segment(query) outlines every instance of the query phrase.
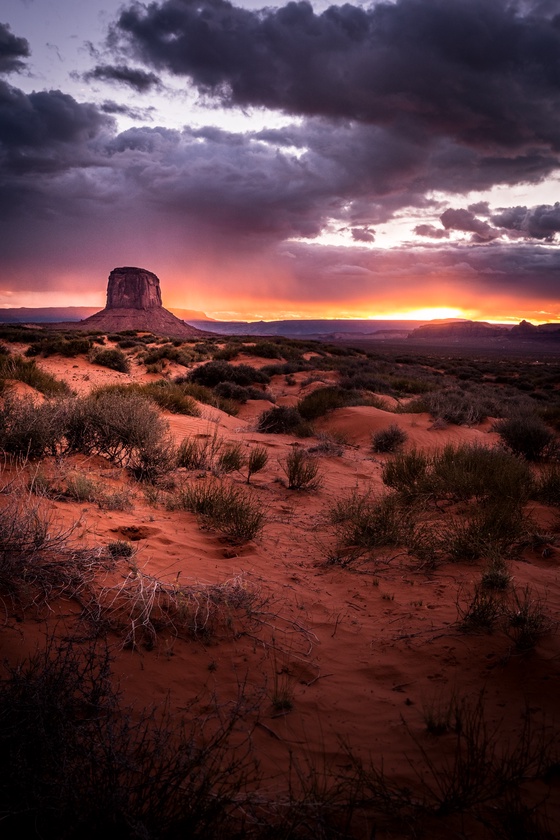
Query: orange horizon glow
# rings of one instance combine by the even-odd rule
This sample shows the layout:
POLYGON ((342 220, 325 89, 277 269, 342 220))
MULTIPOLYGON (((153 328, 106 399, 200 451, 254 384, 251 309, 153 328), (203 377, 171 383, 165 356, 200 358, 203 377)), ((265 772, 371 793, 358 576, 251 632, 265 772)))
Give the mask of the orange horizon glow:
MULTIPOLYGON (((229 291, 217 292, 209 302, 207 287, 202 293, 193 285, 185 297, 184 288, 170 285, 168 295, 163 288, 163 305, 170 310, 192 310, 200 312, 217 321, 243 321, 250 322, 286 320, 302 320, 427 321, 445 319, 465 319, 500 324, 516 324, 523 320, 538 324, 560 321, 557 301, 537 301, 533 305, 517 300, 505 300, 499 297, 477 300, 477 306, 454 304, 448 300, 438 303, 436 294, 424 295, 421 303, 410 299, 406 308, 394 300, 360 300, 342 305, 320 301, 295 301, 253 298, 247 295, 235 296, 229 291), (218 298, 220 308, 215 307, 218 298)), ((89 307, 103 309, 105 302, 105 293, 101 291, 70 295, 67 291, 24 293, 0 291, 0 309, 63 307, 89 307)))

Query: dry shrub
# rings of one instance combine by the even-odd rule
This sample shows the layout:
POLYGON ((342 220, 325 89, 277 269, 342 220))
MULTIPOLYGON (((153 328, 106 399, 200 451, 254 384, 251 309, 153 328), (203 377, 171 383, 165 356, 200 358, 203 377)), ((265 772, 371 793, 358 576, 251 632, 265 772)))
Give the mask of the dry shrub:
POLYGON ((125 487, 125 488, 104 491, 99 494, 96 500, 100 510, 119 511, 129 511, 133 509, 134 505, 134 495, 131 490, 125 487))
POLYGON ((177 466, 192 470, 212 470, 215 474, 227 473, 241 469, 244 463, 244 455, 240 444, 226 442, 219 433, 217 424, 213 432, 195 437, 184 438, 177 450, 177 466))
POLYGON ((184 394, 191 397, 199 402, 210 405, 231 415, 236 416, 238 412, 238 404, 233 400, 222 397, 213 389, 207 386, 188 381, 184 376, 175 378, 175 383, 179 384, 184 394))
POLYGON ((9 670, 0 682, 0 813, 5 837, 80 838, 116 837, 132 840, 142 837, 165 840, 186 836, 193 839, 237 837, 244 805, 248 802, 249 779, 254 780, 256 768, 251 752, 250 727, 252 705, 243 693, 228 709, 210 701, 203 717, 196 713, 195 703, 183 713, 191 719, 179 719, 167 708, 136 710, 123 705, 106 646, 101 644, 55 643, 51 640, 45 649, 9 670), (239 736, 240 720, 246 733, 246 737, 239 736))
POLYGON ((526 586, 521 590, 514 588, 511 601, 506 613, 507 627, 506 631, 513 640, 518 651, 527 651, 532 650, 540 639, 554 630, 555 624, 547 613, 544 599, 532 590, 530 586, 526 586))
POLYGON ((167 435, 168 426, 150 400, 135 393, 101 390, 75 402, 67 422, 67 438, 69 450, 101 455, 119 465, 128 467, 136 478, 150 482, 155 481, 164 474, 174 468, 176 460, 174 449, 167 435))
POLYGON ((335 434, 321 433, 317 435, 317 444, 308 447, 307 451, 311 454, 340 457, 344 454, 344 447, 348 444, 343 435, 335 434))
MULTIPOLYGON (((526 709, 519 729, 513 738, 504 732, 501 725, 489 720, 486 693, 482 690, 475 699, 450 697, 449 702, 449 731, 444 738, 451 743, 444 753, 441 740, 421 738, 406 726, 409 735, 420 755, 408 760, 414 775, 413 785, 404 785, 390 778, 382 765, 371 762, 366 766, 350 754, 349 759, 359 772, 361 794, 367 797, 371 808, 378 815, 385 814, 393 831, 400 825, 399 837, 432 836, 434 825, 450 834, 454 833, 454 815, 459 815, 462 834, 466 829, 471 836, 487 836, 503 839, 507 836, 502 831, 506 814, 523 814, 526 826, 531 810, 531 796, 527 794, 527 781, 542 780, 558 760, 558 735, 552 727, 526 709)), ((547 832, 524 834, 522 828, 519 834, 515 830, 506 837, 552 837, 547 832)), ((445 705, 441 701, 442 715, 445 721, 445 705)))
POLYGON ((191 470, 198 469, 206 469, 210 464, 209 451, 210 445, 208 440, 195 438, 184 438, 177 450, 177 466, 191 470))
POLYGON ((216 396, 223 400, 245 403, 249 400, 267 400, 273 403, 276 401, 275 396, 270 391, 261 389, 253 386, 243 386, 230 382, 222 382, 214 387, 213 392, 216 396))
POLYGON ((183 484, 169 499, 168 506, 174 510, 188 510, 199 516, 203 522, 220 531, 235 542, 244 542, 256 538, 262 531, 265 521, 265 513, 258 499, 251 493, 235 485, 214 480, 204 480, 199 482, 183 484))
POLYGON ((241 470, 245 463, 245 457, 241 444, 231 443, 225 443, 218 455, 216 463, 216 469, 218 474, 224 473, 229 474, 229 473, 241 470))
POLYGON ((398 454, 384 466, 382 475, 384 483, 396 490, 406 499, 445 500, 453 502, 472 500, 480 501, 491 500, 503 500, 507 504, 521 504, 527 500, 531 492, 533 481, 529 467, 523 460, 499 448, 492 448, 477 444, 457 445, 448 445, 431 457, 415 450, 398 454))
POLYGON ((489 416, 497 416, 503 407, 499 400, 492 394, 483 389, 466 390, 458 388, 445 388, 421 396, 407 403, 400 410, 407 413, 427 412, 434 418, 451 424, 472 426, 481 423, 489 416))
POLYGON ((247 484, 249 484, 252 476, 253 475, 265 468, 268 462, 268 452, 265 446, 254 446, 250 451, 247 460, 247 484))
POLYGON ((402 447, 408 438, 407 434, 401 427, 396 424, 392 424, 385 429, 379 431, 372 436, 372 448, 375 453, 393 453, 402 447))
POLYGON ((537 500, 545 504, 551 505, 560 506, 560 464, 556 463, 552 463, 544 466, 541 473, 537 476, 534 483, 532 497, 537 500))
POLYGON ((91 354, 90 361, 95 364, 109 368, 119 372, 126 373, 130 373, 130 365, 127 356, 118 348, 107 349, 95 351, 91 354))
POLYGON ((70 395, 72 392, 69 386, 63 381, 57 379, 37 366, 34 360, 25 360, 22 356, 0 354, 0 384, 8 380, 15 380, 23 382, 38 391, 50 397, 60 397, 70 395))
POLYGON ((111 556, 116 557, 131 557, 134 553, 134 549, 130 542, 122 540, 117 540, 109 543, 108 542, 107 549, 111 556))
POLYGON ((343 407, 348 404, 349 399, 348 392, 339 387, 334 386, 332 387, 320 388, 303 397, 298 403, 297 408, 301 416, 304 420, 311 421, 323 416, 336 409, 343 407))
POLYGON ((100 496, 100 490, 98 484, 93 480, 83 473, 75 472, 70 474, 66 477, 63 491, 66 498, 76 502, 96 502, 100 496))
POLYGON ((176 450, 171 440, 166 438, 156 443, 148 444, 133 450, 127 467, 136 480, 151 484, 156 483, 175 468, 177 457, 176 450))
POLYGON ((406 546, 411 539, 413 525, 409 510, 402 508, 396 496, 388 495, 375 498, 370 493, 361 494, 354 492, 348 496, 343 497, 334 504, 329 513, 330 522, 335 526, 338 545, 346 551, 353 547, 369 550, 390 546, 406 546))
POLYGON ((472 595, 462 604, 460 596, 457 601, 458 627, 466 632, 500 629, 513 641, 517 650, 523 653, 532 650, 540 639, 556 630, 556 624, 547 611, 545 599, 528 585, 520 589, 510 584, 500 591, 495 589, 491 590, 486 586, 483 578, 474 588, 472 595))
MULTIPOLYGON (((248 587, 241 576, 216 584, 182 584, 177 580, 168 582, 140 570, 133 562, 132 568, 120 584, 101 588, 90 606, 88 618, 95 626, 118 633, 123 637, 123 647, 135 649, 141 647, 151 649, 155 646, 160 633, 186 638, 214 639, 219 636, 233 636, 248 628, 264 609, 265 600, 257 589, 248 587)), ((117 556, 125 556, 123 547, 117 556)), ((113 554, 118 549, 114 543, 113 554)))
POLYGON ((499 553, 491 557, 482 575, 481 582, 482 587, 495 591, 506 591, 511 586, 512 577, 505 559, 499 553))
POLYGON ((424 487, 425 491, 440 499, 446 498, 453 501, 460 501, 474 498, 481 501, 488 499, 503 499, 510 503, 523 503, 528 499, 532 485, 532 476, 529 468, 524 461, 498 447, 492 448, 477 444, 455 446, 448 445, 440 452, 433 455, 424 487))
POLYGON ((294 446, 281 466, 287 477, 288 481, 288 488, 298 490, 315 490, 319 488, 321 484, 321 477, 317 460, 301 448, 294 446))
POLYGON ((517 503, 504 500, 493 499, 485 504, 481 504, 470 516, 455 518, 441 527, 442 550, 452 562, 471 562, 485 556, 499 555, 503 556, 514 552, 530 534, 531 520, 525 516, 522 509, 517 503))
POLYGON ((309 424, 303 418, 297 409, 289 406, 277 406, 263 412, 258 419, 257 427, 257 431, 274 434, 293 434, 299 437, 306 437, 313 433, 309 424))
POLYGON ((246 364, 232 365, 225 361, 211 361, 192 370, 188 375, 188 381, 208 387, 213 387, 223 382, 231 382, 238 385, 247 386, 257 383, 267 384, 270 380, 269 375, 246 364))
POLYGON ((200 411, 193 397, 186 393, 185 386, 174 383, 164 379, 144 384, 136 383, 126 383, 105 386, 96 390, 96 394, 106 393, 137 394, 153 401, 162 409, 171 413, 192 416, 200 416, 200 411))
POLYGON ((61 595, 86 601, 91 597, 91 587, 97 573, 111 565, 100 550, 87 550, 75 549, 70 542, 74 528, 64 528, 55 522, 51 511, 40 501, 23 494, 13 494, 0 510, 0 594, 24 607, 44 604, 53 598, 61 595))
POLYGON ((46 455, 55 455, 63 445, 67 427, 67 418, 72 402, 48 402, 38 405, 29 399, 16 400, 7 395, 0 409, 0 449, 11 455, 33 459, 39 459, 46 455))
POLYGON ((466 632, 490 632, 494 630, 504 614, 504 606, 503 601, 485 587, 477 584, 469 601, 464 606, 457 600, 458 627, 466 632))
POLYGON ((545 456, 555 439, 553 431, 535 414, 519 414, 499 421, 494 425, 494 429, 499 435, 505 446, 515 454, 520 455, 531 461, 535 461, 545 456))
POLYGON ((414 448, 405 453, 397 452, 395 458, 387 462, 383 467, 382 478, 384 483, 407 498, 412 498, 424 492, 425 480, 429 464, 429 457, 414 448))

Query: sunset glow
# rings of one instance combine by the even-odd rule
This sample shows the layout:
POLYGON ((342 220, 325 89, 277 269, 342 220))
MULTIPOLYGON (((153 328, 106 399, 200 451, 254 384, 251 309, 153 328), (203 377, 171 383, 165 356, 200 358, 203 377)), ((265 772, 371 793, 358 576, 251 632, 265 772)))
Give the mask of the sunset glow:
POLYGON ((458 308, 446 307, 425 307, 422 308, 391 313, 385 317, 393 319, 406 320, 428 320, 443 319, 466 318, 471 316, 458 308))

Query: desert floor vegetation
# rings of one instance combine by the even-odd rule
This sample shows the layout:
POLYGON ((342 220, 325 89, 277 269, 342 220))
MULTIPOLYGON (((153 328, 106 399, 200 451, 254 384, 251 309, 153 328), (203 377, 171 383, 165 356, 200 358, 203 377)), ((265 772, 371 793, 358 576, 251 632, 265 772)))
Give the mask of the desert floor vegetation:
POLYGON ((105 832, 125 838, 275 838, 279 840, 395 838, 550 838, 560 835, 558 696, 560 689, 559 473, 557 413, 560 409, 559 364, 420 351, 239 337, 180 341, 139 333, 88 336, 9 327, 0 331, 0 811, 5 836, 96 837, 105 832), (116 349, 127 359, 128 372, 92 364, 93 352, 116 349), (536 429, 544 445, 530 449, 536 429))

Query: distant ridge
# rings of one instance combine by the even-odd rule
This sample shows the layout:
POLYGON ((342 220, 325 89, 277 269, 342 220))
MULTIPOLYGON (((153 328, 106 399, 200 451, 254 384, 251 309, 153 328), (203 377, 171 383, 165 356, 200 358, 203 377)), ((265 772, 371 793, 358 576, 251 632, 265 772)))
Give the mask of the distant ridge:
POLYGON ((512 327, 510 334, 511 339, 524 340, 553 341, 560 341, 560 323, 551 323, 538 325, 522 320, 519 325, 512 327))
POLYGON ((312 338, 326 340, 335 340, 335 337, 342 338, 379 339, 387 331, 399 333, 403 338, 426 321, 355 319, 302 319, 252 322, 236 321, 213 321, 210 326, 197 319, 188 319, 189 323, 198 328, 210 328, 212 332, 225 335, 270 336, 281 336, 291 338, 312 338))
MULTIPOLYGON (((69 306, 67 307, 32 307, 0 308, 0 323, 14 324, 31 323, 39 324, 43 323, 76 322, 86 319, 99 311, 98 307, 89 307, 69 306)), ((178 318, 186 321, 195 320, 205 322, 213 322, 205 313, 197 310, 179 309, 171 308, 169 311, 178 318)))
POLYGON ((491 324, 481 321, 463 321, 444 324, 431 323, 420 326, 411 333, 408 338, 409 342, 448 341, 455 343, 480 342, 495 342, 521 343, 534 342, 550 344, 556 342, 560 342, 560 323, 554 323, 535 325, 523 320, 519 325, 511 326, 491 324))
POLYGON ((412 331, 408 338, 412 341, 436 340, 447 339, 462 340, 506 338, 510 330, 509 327, 491 324, 481 321, 456 321, 445 323, 431 323, 425 324, 412 331))

